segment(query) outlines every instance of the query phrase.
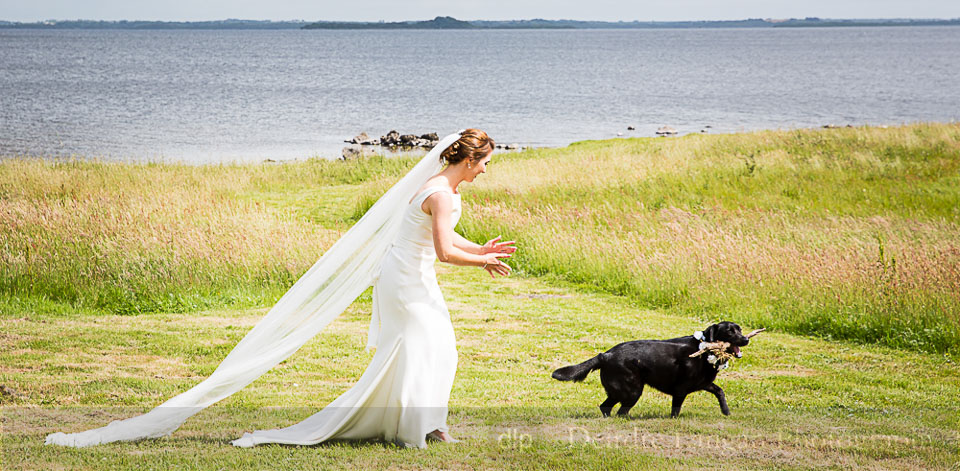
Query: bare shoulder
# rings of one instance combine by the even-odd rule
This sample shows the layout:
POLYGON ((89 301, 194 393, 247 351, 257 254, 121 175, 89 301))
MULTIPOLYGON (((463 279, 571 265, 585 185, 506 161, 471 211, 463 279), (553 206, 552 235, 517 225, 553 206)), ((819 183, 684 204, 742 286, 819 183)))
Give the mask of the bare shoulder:
POLYGON ((433 210, 443 213, 444 212, 449 212, 452 206, 450 193, 446 191, 436 191, 427 197, 421 204, 421 208, 427 215, 433 215, 433 210))

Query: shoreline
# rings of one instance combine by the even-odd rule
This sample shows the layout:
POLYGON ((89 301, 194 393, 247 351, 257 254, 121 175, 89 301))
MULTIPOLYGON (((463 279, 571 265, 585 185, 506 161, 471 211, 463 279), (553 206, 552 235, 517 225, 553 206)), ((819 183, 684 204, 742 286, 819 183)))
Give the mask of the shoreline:
MULTIPOLYGON (((670 128, 674 131, 660 134, 655 131, 651 134, 640 134, 636 126, 627 124, 613 136, 577 139, 563 145, 532 145, 518 142, 502 143, 497 144, 519 147, 515 149, 497 148, 493 155, 529 151, 563 149, 579 143, 639 139, 657 139, 680 138, 699 135, 706 136, 718 136, 762 133, 867 128, 887 129, 921 125, 954 125, 960 123, 960 119, 947 121, 916 121, 891 124, 852 124, 848 123, 836 124, 830 123, 814 126, 803 126, 780 128, 764 128, 737 130, 728 132, 722 131, 712 125, 675 127, 667 125, 645 125, 644 129, 661 128, 670 128)), ((139 157, 93 156, 82 154, 56 155, 0 154, 0 163, 13 160, 37 160, 55 163, 73 163, 82 162, 102 164, 147 165, 225 166, 237 166, 271 164, 294 164, 313 161, 342 161, 343 148, 339 154, 332 151, 323 154, 319 152, 294 158, 272 158, 268 157, 223 159, 219 161, 192 161, 188 159, 168 159, 164 157, 139 157)), ((361 159, 380 156, 391 158, 413 158, 420 157, 429 152, 430 148, 406 146, 361 145, 352 144, 363 148, 361 159)), ((344 146, 351 146, 349 139, 343 138, 344 146)))

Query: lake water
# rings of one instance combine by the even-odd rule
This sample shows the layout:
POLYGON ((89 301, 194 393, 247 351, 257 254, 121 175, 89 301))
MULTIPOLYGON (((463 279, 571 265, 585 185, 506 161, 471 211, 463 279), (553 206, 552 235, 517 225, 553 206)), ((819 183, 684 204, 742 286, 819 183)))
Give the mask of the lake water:
POLYGON ((302 159, 314 156, 338 157, 344 141, 362 131, 377 137, 394 128, 403 133, 452 132, 465 127, 481 127, 499 142, 535 146, 561 146, 576 140, 651 135, 663 124, 687 133, 821 126, 825 124, 885 124, 960 120, 960 26, 763 29, 440 31, 220 31, 0 30, 0 156, 24 155, 97 157, 106 159, 204 162, 302 159))

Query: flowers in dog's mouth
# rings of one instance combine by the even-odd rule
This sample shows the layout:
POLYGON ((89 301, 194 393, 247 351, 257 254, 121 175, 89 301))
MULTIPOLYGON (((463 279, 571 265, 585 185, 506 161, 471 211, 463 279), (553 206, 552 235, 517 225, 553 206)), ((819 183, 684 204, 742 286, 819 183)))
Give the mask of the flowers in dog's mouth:
MULTIPOLYGON (((723 341, 709 342, 705 342, 704 336, 702 332, 695 332, 693 336, 700 341, 697 352, 690 354, 689 357, 693 358, 707 352, 712 352, 707 358, 710 364, 718 367, 718 369, 724 369, 732 358, 742 358, 742 353, 738 345, 723 341)), ((755 330, 744 336, 747 340, 767 329, 764 328, 755 330)))

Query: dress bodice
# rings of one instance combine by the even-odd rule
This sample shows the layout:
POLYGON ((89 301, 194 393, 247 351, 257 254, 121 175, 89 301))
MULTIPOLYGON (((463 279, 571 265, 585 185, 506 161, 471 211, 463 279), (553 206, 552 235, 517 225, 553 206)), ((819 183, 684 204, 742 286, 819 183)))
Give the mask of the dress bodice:
POLYGON ((449 188, 441 187, 428 187, 416 195, 406 208, 397 239, 394 245, 403 248, 414 249, 419 252, 435 255, 432 228, 432 216, 424 212, 421 207, 424 200, 436 192, 445 192, 452 196, 451 229, 458 223, 461 213, 461 199, 460 194, 453 193, 449 188))

